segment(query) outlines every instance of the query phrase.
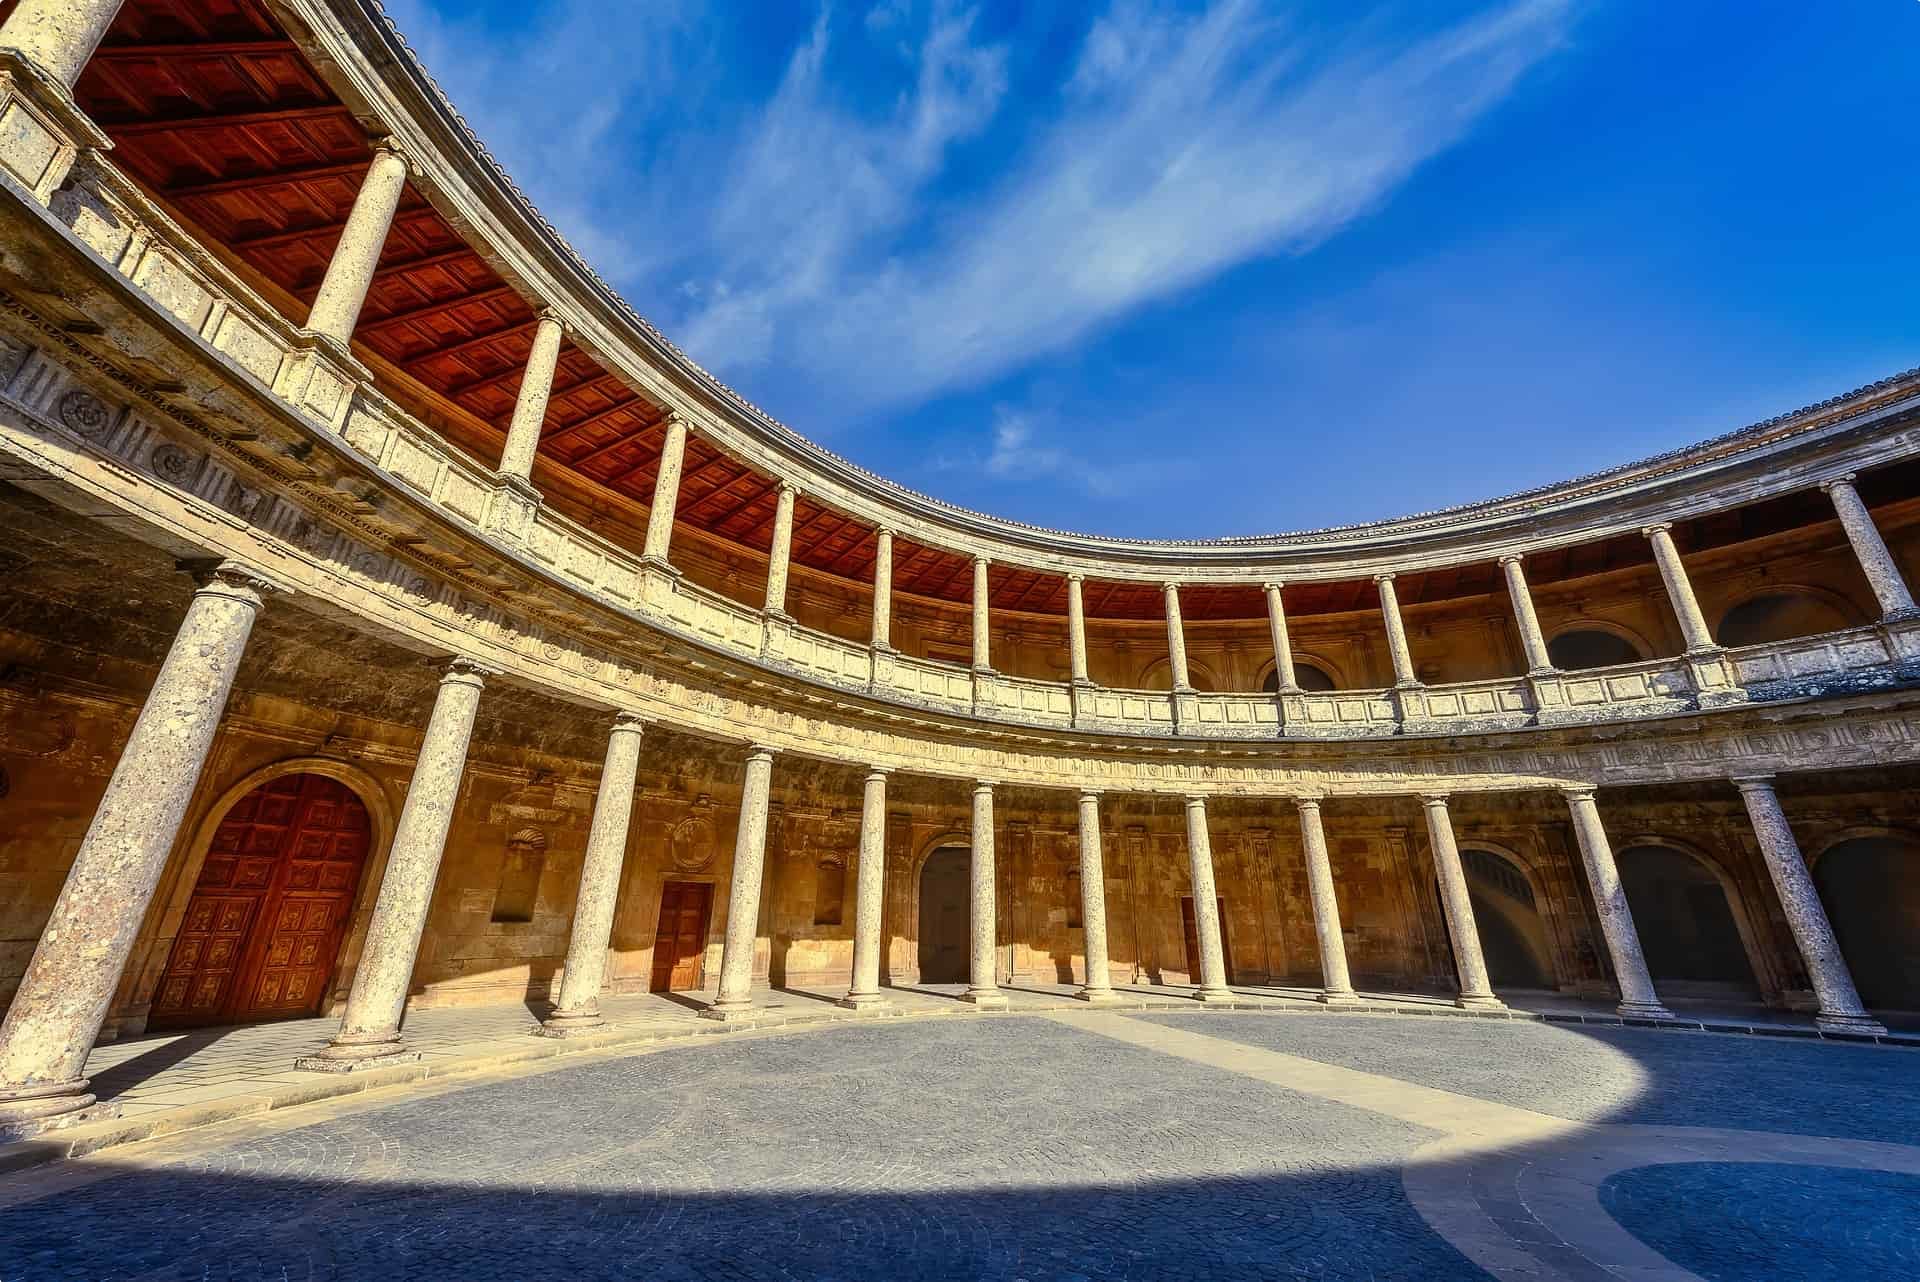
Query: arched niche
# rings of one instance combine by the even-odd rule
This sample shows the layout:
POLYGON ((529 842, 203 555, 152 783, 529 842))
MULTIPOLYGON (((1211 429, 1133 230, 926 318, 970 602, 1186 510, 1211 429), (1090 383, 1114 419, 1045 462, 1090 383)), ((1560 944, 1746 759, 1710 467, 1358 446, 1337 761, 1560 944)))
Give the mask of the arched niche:
POLYGON ((1773 643, 1842 630, 1858 623, 1854 609, 1838 594, 1801 587, 1773 587, 1745 598, 1724 611, 1714 630, 1714 638, 1720 645, 1732 648, 1773 643))
POLYGON ((1621 629, 1584 622, 1560 630, 1548 642, 1548 659, 1554 667, 1564 671, 1576 671, 1630 664, 1650 656, 1646 645, 1621 629))
POLYGON ((1513 858, 1484 845, 1474 844, 1461 847, 1460 855, 1490 982, 1497 992, 1502 989, 1556 989, 1551 942, 1531 873, 1513 858))
POLYGON ((1863 1003, 1872 1008, 1906 1011, 1920 1010, 1920 842, 1907 834, 1883 830, 1847 836, 1826 848, 1812 864, 1815 883, 1863 1003))
MULTIPOLYGON (((1330 692, 1339 688, 1334 676, 1316 660, 1295 658, 1294 665, 1296 682, 1299 689, 1311 693, 1330 692)), ((1279 687, 1278 668, 1269 663, 1264 674, 1260 690, 1267 693, 1276 693, 1279 687)))
MULTIPOLYGON (((1135 688, 1145 690, 1164 691, 1172 688, 1171 659, 1161 658, 1149 664, 1142 672, 1135 688)), ((1208 693, 1217 692, 1220 687, 1211 669, 1205 664, 1190 659, 1188 665, 1190 682, 1195 690, 1208 693)))
POLYGON ((1615 857, 1651 978, 1667 996, 1754 999, 1761 993, 1747 943, 1720 870, 1680 846, 1659 842, 1641 842, 1623 847, 1615 857))

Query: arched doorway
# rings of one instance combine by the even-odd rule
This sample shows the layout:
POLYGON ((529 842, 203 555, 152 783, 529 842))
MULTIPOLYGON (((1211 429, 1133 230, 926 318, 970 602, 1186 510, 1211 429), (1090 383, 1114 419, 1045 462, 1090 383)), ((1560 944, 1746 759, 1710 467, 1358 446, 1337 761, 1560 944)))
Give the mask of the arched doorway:
POLYGON ((1489 850, 1468 847, 1460 851, 1472 907, 1491 984, 1497 989, 1555 989, 1548 936, 1528 877, 1504 857, 1489 850))
POLYGON ((1723 886, 1717 877, 1693 856, 1668 846, 1644 844, 1625 848, 1616 855, 1621 880, 1652 979, 1666 996, 1759 998, 1759 989, 1723 886))
POLYGON ((258 1021, 318 1014, 332 977, 371 844, 371 823, 364 803, 346 784, 318 774, 296 773, 261 783, 231 807, 214 833, 155 998, 148 1024, 159 1027, 258 1021))
POLYGON ((970 849, 950 846, 937 849, 926 860, 921 871, 918 956, 921 983, 963 983, 969 980, 970 849))
POLYGON ((1870 1007, 1903 1011, 1920 1010, 1920 845, 1893 836, 1867 836, 1845 840, 1827 850, 1816 862, 1812 874, 1862 1001, 1870 1007))

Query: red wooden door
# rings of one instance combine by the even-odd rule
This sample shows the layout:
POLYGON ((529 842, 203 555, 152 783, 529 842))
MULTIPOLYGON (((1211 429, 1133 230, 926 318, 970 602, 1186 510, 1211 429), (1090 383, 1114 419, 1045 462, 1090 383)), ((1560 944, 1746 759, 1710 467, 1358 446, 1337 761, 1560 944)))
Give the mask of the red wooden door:
POLYGON ((710 919, 712 885, 708 883, 676 882, 670 881, 663 888, 660 912, 655 939, 650 991, 695 991, 701 987, 703 961, 710 919))
MULTIPOLYGON (((1195 984, 1201 983, 1201 966, 1197 927, 1193 900, 1190 896, 1181 898, 1181 908, 1186 958, 1190 981, 1195 984)), ((1220 924, 1222 959, 1228 982, 1232 982, 1233 966, 1227 939, 1224 898, 1216 899, 1220 924)))
POLYGON ((370 844, 371 827, 364 805, 349 788, 324 776, 299 774, 264 783, 235 805, 216 831, 149 1016, 153 1026, 240 1022, 317 1014, 331 979, 370 844))

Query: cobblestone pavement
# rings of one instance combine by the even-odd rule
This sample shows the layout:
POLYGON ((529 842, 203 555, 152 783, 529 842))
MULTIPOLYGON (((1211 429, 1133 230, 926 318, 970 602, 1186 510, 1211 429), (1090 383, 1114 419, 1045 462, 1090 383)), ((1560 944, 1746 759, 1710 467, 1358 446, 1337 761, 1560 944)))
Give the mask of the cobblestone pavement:
MULTIPOLYGON (((1756 1258, 1791 1276, 1878 1276, 1912 1244, 1888 1226, 1920 1176, 1892 1146, 1721 1130, 1617 1125, 1606 1115, 1649 1105, 1635 1090, 1692 1075, 1719 1078, 1723 1093, 1779 1089, 1816 1108, 1823 1072, 1848 1082, 1841 1110, 1873 1095, 1912 1094, 1913 1052, 1666 1034, 1570 1032, 1508 1022, 1088 1013, 828 1025, 570 1060, 498 1077, 334 1101, 0 1178, 0 1278, 885 1278, 1455 1278, 1595 1276, 1548 1209, 1505 1211, 1502 1198, 1563 1203, 1613 1228, 1650 1276, 1754 1277, 1756 1258), (1460 1055, 1592 1085, 1577 1122, 1551 1116, 1533 1098, 1408 1066, 1408 1044, 1457 1036, 1460 1055), (1784 1186, 1800 1232, 1782 1232, 1768 1201, 1784 1186), (1782 1051, 1806 1051, 1808 1063, 1776 1072, 1761 1063, 1782 1051), (1576 1159, 1595 1163, 1587 1184, 1565 1172, 1576 1159), (1745 1236, 1739 1251, 1709 1244, 1725 1232, 1745 1236), (1752 1055, 1744 1064, 1718 1055, 1722 1042, 1752 1055)), ((1754 1119, 1716 1115, 1713 1125, 1754 1125, 1754 1119)))

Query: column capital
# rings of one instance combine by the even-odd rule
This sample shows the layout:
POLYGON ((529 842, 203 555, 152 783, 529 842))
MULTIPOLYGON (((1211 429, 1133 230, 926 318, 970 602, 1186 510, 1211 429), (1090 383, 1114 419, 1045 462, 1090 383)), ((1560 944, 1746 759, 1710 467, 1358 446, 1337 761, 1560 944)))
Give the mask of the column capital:
POLYGON ((991 795, 995 787, 995 781, 988 779, 981 778, 975 780, 972 792, 977 796, 984 793, 991 795))
POLYGON ((1375 584, 1380 585, 1390 584, 1394 582, 1396 578, 1396 572, 1385 572, 1372 575, 1371 579, 1375 584))
POLYGON ((498 675, 498 669, 464 656, 454 656, 448 662, 441 680, 441 685, 458 684, 469 685, 477 689, 484 687, 486 677, 498 675))
POLYGON ((1560 791, 1565 799, 1570 802, 1585 800, 1593 800, 1596 793, 1596 786, 1588 783, 1569 783, 1560 785, 1560 791))
POLYGON ((752 743, 748 747, 745 759, 750 762, 757 760, 764 760, 771 761, 777 754, 778 750, 774 747, 759 743, 752 743))
POLYGON ((885 780, 894 772, 894 768, 890 766, 873 765, 868 767, 865 777, 866 781, 870 782, 876 779, 885 780))
POLYGON ((1262 587, 1263 591, 1269 593, 1275 593, 1282 592, 1285 586, 1284 581, 1277 579, 1273 579, 1263 582, 1262 587))
MULTIPOLYGON (((897 532, 892 526, 875 526, 876 541, 883 539, 891 540, 897 536, 897 532)), ((797 493, 797 487, 790 483, 782 483, 781 489, 792 490, 797 493)))
POLYGON ((1104 795, 1100 790, 1082 787, 1078 793, 1079 801, 1083 804, 1089 801, 1099 802, 1104 795))
POLYGON ((1084 583, 1086 577, 1083 572, 1075 571, 1071 571, 1065 576, 1068 582, 1073 583, 1084 583))
POLYGON ((1292 798, 1298 810, 1318 812, 1325 798, 1323 794, 1301 794, 1292 798))
POLYGON ((1649 524, 1641 527, 1640 534, 1650 538, 1657 534, 1670 532, 1672 528, 1672 521, 1649 524))
POLYGON ((663 416, 662 422, 669 427, 677 425, 685 429, 692 429, 692 419, 688 412, 679 408, 668 408, 663 416))
POLYGON ((986 555, 977 554, 972 557, 972 564, 976 569, 986 567, 990 565, 990 559, 986 555))
POLYGON ((1416 794, 1424 806, 1430 809, 1437 808, 1445 809, 1450 799, 1450 793, 1443 791, 1423 791, 1416 794))
POLYGON ((1756 791, 1773 792, 1776 776, 1770 773, 1734 776, 1728 779, 1742 792, 1756 791))
POLYGON ((199 590, 239 597, 250 593, 253 599, 290 591, 265 572, 245 562, 230 558, 210 558, 184 558, 176 562, 176 568, 191 576, 199 590))
POLYGON ((557 309, 550 304, 544 304, 535 309, 536 322, 553 324, 560 327, 564 336, 566 332, 565 323, 557 309))
POLYGON ((404 165, 409 178, 418 178, 421 172, 419 164, 409 149, 392 135, 382 135, 368 140, 375 160, 385 157, 397 159, 404 165))
POLYGON ((1830 493, 1837 487, 1853 488, 1857 478, 1857 472, 1848 472, 1824 480, 1819 483, 1819 488, 1823 491, 1830 493))
POLYGON ((1524 559, 1524 554, 1510 552, 1497 557, 1497 564, 1503 567, 1510 565, 1523 565, 1524 559))
MULTIPOLYGON (((793 481, 781 479, 776 483, 776 495, 797 495, 800 487, 793 481)), ((882 531, 891 534, 890 530, 882 531)))
POLYGON ((1196 808, 1204 808, 1208 799, 1206 795, 1194 793, 1184 795, 1184 803, 1189 810, 1196 808))
POLYGON ((612 731, 616 733, 625 732, 639 733, 643 732, 648 723, 640 714, 630 711, 622 711, 616 712, 612 725, 612 731))

